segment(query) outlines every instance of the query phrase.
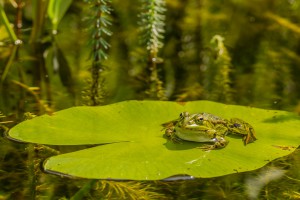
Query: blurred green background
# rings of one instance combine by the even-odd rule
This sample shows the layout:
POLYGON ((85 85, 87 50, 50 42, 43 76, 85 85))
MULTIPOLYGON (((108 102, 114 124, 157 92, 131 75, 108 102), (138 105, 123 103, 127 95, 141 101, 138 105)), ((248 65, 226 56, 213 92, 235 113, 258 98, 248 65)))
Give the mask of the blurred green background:
MULTIPOLYGON (((160 62, 156 62, 157 75, 162 87, 154 91, 162 90, 163 98, 148 94, 151 72, 149 63, 150 51, 142 40, 153 40, 150 35, 151 29, 147 30, 147 23, 152 25, 147 17, 141 14, 148 1, 120 1, 116 0, 111 2, 111 11, 108 17, 111 22, 106 28, 112 35, 100 35, 110 45, 108 49, 101 47, 107 58, 101 60, 101 85, 103 92, 101 105, 131 99, 158 99, 182 101, 205 99, 235 104, 248 105, 264 108, 284 109, 299 112, 299 90, 300 78, 299 56, 300 50, 299 1, 274 1, 270 0, 245 2, 237 0, 227 1, 207 1, 203 0, 175 1, 166 1, 161 13, 164 18, 156 20, 163 23, 161 37, 157 39, 161 44, 154 57, 160 62), (211 41, 215 35, 222 37, 220 49, 217 45, 218 41, 211 41), (150 34, 145 34, 145 28, 150 34)), ((9 22, 23 24, 19 28, 14 24, 15 34, 24 42, 17 49, 16 55, 12 58, 13 45, 2 21, 0 28, 1 73, 7 72, 1 82, 1 111, 5 113, 32 111, 34 105, 37 101, 50 107, 49 109, 57 110, 76 105, 82 105, 90 95, 87 91, 92 83, 91 73, 96 54, 94 33, 97 19, 92 2, 74 1, 62 1, 61 8, 65 3, 66 10, 57 24, 53 25, 47 9, 48 1, 15 1, 23 4, 18 10, 8 1, 3 5, 9 22), (10 66, 6 65, 11 60, 10 66)))

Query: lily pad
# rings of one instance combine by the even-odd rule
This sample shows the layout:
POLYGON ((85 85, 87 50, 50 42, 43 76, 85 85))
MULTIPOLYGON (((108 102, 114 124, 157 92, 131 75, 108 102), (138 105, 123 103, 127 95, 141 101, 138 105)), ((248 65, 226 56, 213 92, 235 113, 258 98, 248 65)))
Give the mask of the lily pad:
POLYGON ((55 145, 71 145, 98 144, 98 146, 74 152, 51 157, 44 162, 44 169, 49 172, 87 178, 101 179, 158 180, 177 175, 188 175, 196 177, 214 177, 258 169, 274 159, 290 154, 299 146, 300 138, 300 117, 292 113, 274 110, 269 110, 204 101, 197 101, 182 103, 159 101, 127 101, 100 107, 75 107, 57 112, 50 116, 44 115, 21 123, 9 130, 8 137, 12 139, 25 142, 55 145), (245 146, 240 137, 228 135, 229 144, 224 148, 219 150, 203 151, 198 148, 203 143, 185 142, 177 144, 168 141, 164 138, 161 124, 174 119, 183 111, 187 111, 191 113, 208 112, 224 118, 240 118, 251 124, 255 129, 258 140, 245 146))

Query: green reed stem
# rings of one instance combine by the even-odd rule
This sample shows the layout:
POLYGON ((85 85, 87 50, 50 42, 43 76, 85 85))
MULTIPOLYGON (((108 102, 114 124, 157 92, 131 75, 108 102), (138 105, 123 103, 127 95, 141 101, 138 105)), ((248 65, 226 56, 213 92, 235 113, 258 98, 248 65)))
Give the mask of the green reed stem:
POLYGON ((19 39, 17 37, 13 29, 10 25, 9 21, 2 5, 0 5, 0 18, 2 22, 3 20, 3 23, 12 41, 14 41, 15 44, 18 44, 19 39))

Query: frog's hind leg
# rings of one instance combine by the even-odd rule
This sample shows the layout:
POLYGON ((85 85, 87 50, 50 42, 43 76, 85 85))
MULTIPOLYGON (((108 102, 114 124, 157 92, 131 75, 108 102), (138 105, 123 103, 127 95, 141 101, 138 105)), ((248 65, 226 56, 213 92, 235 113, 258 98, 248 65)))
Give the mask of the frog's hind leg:
POLYGON ((224 148, 228 143, 229 142, 222 137, 217 137, 213 138, 213 140, 214 144, 210 145, 206 145, 199 147, 197 147, 205 151, 210 150, 224 148))
POLYGON ((246 145, 251 142, 253 142, 258 139, 255 137, 255 132, 253 128, 252 127, 247 130, 248 132, 248 134, 243 137, 244 144, 246 145))
POLYGON ((248 123, 242 120, 237 118, 234 118, 229 120, 229 124, 228 128, 231 133, 239 135, 242 135, 243 137, 244 144, 246 145, 251 142, 255 141, 257 138, 256 139, 254 128, 248 123))

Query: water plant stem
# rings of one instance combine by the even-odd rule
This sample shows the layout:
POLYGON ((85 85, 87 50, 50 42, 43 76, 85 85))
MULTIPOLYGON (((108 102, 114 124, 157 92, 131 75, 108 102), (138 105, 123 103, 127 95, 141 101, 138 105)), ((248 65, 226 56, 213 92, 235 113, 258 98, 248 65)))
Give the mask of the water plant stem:
POLYGON ((9 22, 3 7, 0 3, 0 18, 2 21, 9 35, 11 40, 14 41, 15 44, 17 40, 18 41, 17 35, 16 35, 9 22))

